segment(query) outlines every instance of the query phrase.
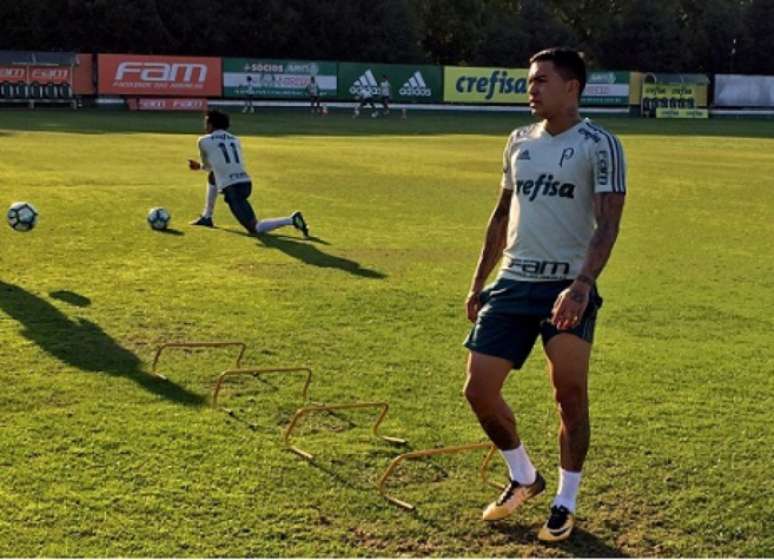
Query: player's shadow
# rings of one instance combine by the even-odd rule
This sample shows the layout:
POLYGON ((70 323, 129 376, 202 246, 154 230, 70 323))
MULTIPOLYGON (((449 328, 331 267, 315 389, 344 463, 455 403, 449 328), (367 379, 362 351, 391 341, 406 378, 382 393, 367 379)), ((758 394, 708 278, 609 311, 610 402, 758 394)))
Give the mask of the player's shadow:
MULTIPOLYGON (((590 558, 629 558, 628 554, 603 541, 591 533, 576 527, 573 531, 572 536, 567 540, 544 545, 546 549, 560 549, 571 557, 590 558)), ((492 529, 508 536, 514 543, 531 544, 535 542, 534 527, 500 522, 491 525, 492 529)))
POLYGON ((223 231, 236 234, 255 237, 266 247, 279 250, 288 255, 309 265, 324 268, 335 268, 359 277, 374 279, 384 279, 387 275, 382 272, 362 267, 358 262, 326 253, 317 248, 315 244, 329 245, 326 241, 314 237, 307 240, 281 235, 263 234, 255 236, 239 231, 224 229, 223 231))
MULTIPOLYGON (((121 345, 94 323, 83 318, 71 319, 45 300, 15 285, 0 281, 0 310, 23 325, 22 336, 33 342, 49 354, 67 364, 80 370, 124 377, 136 383, 144 389, 165 399, 187 406, 201 406, 205 404, 205 398, 171 382, 156 378, 143 371, 140 358, 121 345)), ((53 292, 60 296, 67 293, 70 301, 91 301, 83 296, 70 292, 53 292)))
POLYGON ((382 279, 386 277, 385 273, 362 267, 358 262, 326 253, 322 251, 312 244, 304 242, 288 237, 281 237, 264 234, 257 237, 266 247, 277 249, 290 256, 310 265, 325 268, 335 268, 356 276, 373 279, 382 279))

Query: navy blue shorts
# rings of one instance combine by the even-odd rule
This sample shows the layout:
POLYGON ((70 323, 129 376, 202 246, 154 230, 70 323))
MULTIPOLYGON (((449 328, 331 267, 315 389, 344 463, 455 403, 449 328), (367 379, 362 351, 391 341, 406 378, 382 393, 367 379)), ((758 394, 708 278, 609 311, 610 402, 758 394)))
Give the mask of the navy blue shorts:
POLYGON ((228 186, 223 189, 224 198, 230 208, 232 213, 242 226, 252 233, 256 222, 256 215, 248 200, 251 193, 252 185, 250 181, 238 183, 228 186))
POLYGON ((530 282, 518 281, 501 278, 483 290, 480 296, 482 305, 475 323, 464 344, 469 350, 488 355, 499 357, 512 362, 514 369, 520 369, 530 353, 539 334, 544 345, 554 336, 561 332, 573 333, 592 344, 597 313, 603 301, 594 287, 591 292, 588 305, 580 322, 574 328, 564 331, 558 331, 550 321, 551 311, 559 293, 570 285, 573 281, 530 282))

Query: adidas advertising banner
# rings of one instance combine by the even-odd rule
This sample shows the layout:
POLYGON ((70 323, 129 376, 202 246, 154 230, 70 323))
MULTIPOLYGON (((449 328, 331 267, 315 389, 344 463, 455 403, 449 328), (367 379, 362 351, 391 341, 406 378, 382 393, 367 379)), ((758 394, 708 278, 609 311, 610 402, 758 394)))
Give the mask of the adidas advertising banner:
POLYGON ((386 76, 389 83, 390 98, 396 102, 440 102, 442 95, 442 79, 441 66, 421 65, 374 64, 358 63, 339 63, 339 97, 343 99, 352 99, 359 96, 361 90, 367 87, 374 100, 379 100, 382 96, 382 89, 380 85, 386 76))
POLYGON ((493 68, 489 67, 455 67, 445 66, 444 71, 444 91, 443 100, 447 102, 499 104, 524 104, 528 103, 527 86, 528 69, 493 68))
POLYGON ((587 83, 581 98, 581 105, 586 106, 625 106, 629 105, 630 88, 630 72, 596 71, 590 71, 587 77, 587 83))
POLYGON ((307 88, 310 78, 314 75, 320 98, 335 97, 337 93, 337 66, 336 62, 259 59, 226 58, 223 61, 223 77, 224 97, 243 98, 249 95, 258 98, 285 98, 294 99, 310 97, 307 88))

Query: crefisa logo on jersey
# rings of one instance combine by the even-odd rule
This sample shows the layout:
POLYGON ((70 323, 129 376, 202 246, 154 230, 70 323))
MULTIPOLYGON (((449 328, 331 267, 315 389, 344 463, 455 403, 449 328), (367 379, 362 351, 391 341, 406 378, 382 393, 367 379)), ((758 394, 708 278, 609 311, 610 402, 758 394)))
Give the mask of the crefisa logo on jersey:
POLYGON ((535 180, 517 180, 516 189, 517 194, 523 194, 530 201, 534 201, 538 195, 551 197, 568 198, 573 199, 576 186, 571 183, 563 183, 559 181, 555 181, 552 174, 543 173, 535 180))

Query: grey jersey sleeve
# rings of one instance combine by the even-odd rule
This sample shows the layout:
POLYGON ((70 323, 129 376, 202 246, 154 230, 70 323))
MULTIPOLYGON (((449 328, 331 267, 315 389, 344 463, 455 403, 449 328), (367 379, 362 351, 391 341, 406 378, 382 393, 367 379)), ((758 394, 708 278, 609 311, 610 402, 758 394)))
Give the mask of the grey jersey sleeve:
POLYGON ((626 162, 622 145, 616 136, 605 131, 598 130, 602 139, 593 148, 594 152, 592 158, 594 193, 605 193, 609 192, 620 193, 626 193, 626 162))
POLYGON ((200 153, 200 157, 202 162, 202 168, 208 171, 212 169, 207 152, 204 146, 204 139, 200 138, 198 141, 198 148, 200 153))
POLYGON ((511 161, 511 154, 514 136, 514 134, 511 134, 508 139, 503 154, 503 170, 501 182, 501 188, 505 190, 514 190, 513 179, 513 171, 511 161))

